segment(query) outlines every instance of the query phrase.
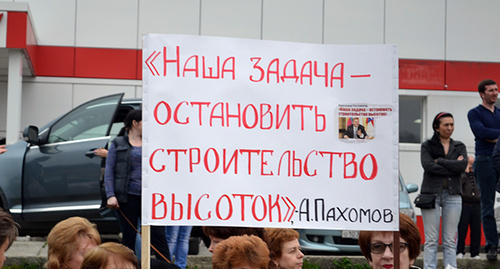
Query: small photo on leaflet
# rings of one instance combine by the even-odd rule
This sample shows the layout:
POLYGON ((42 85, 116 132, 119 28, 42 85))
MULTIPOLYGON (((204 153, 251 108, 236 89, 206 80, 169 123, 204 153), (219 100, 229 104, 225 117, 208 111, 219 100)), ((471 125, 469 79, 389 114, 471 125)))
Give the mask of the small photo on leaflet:
POLYGON ((338 120, 339 131, 338 138, 341 139, 374 139, 375 135, 375 118, 371 117, 339 117, 338 120))

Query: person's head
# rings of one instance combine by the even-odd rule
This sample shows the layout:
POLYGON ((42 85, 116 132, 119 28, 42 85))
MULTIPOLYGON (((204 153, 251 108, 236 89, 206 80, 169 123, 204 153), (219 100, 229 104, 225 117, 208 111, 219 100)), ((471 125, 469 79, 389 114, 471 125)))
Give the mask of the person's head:
POLYGON ((432 125, 434 131, 438 133, 441 138, 450 138, 454 130, 454 121, 453 116, 451 113, 445 112, 439 112, 434 118, 432 125))
POLYGON ((353 118, 353 125, 357 127, 359 126, 359 118, 353 118))
MULTIPOLYGON (((369 261, 371 268, 378 269, 384 269, 384 265, 394 265, 393 248, 393 232, 389 231, 361 231, 359 237, 358 242, 362 252, 366 259, 369 261)), ((420 247, 421 237, 418 228, 411 218, 405 214, 399 213, 400 237, 399 247, 400 253, 400 268, 403 269, 409 268, 420 254, 420 247)))
POLYGON ((133 129, 136 129, 141 131, 142 133, 142 110, 131 110, 126 116, 124 120, 124 128, 129 131, 133 129))
POLYGON ((213 253, 215 247, 221 242, 226 239, 232 236, 247 235, 254 235, 260 237, 264 242, 268 243, 268 237, 266 232, 264 228, 242 227, 220 227, 204 226, 203 229, 204 233, 210 238, 211 242, 210 246, 208 250, 213 253))
POLYGON ((71 268, 80 268, 84 256, 87 251, 95 247, 101 243, 101 240, 95 224, 90 223, 87 219, 79 217, 71 217, 56 224, 51 230, 47 238, 48 248, 48 258, 47 267, 48 269, 71 268))
POLYGON ((298 240, 299 238, 299 234, 296 230, 292 229, 284 228, 266 228, 267 234, 269 239, 268 243, 270 252, 271 263, 270 264, 270 268, 292 269, 298 269, 302 268, 304 255, 301 251, 301 248, 298 240))
POLYGON ((268 245, 260 238, 253 235, 241 235, 239 236, 231 236, 216 246, 212 256, 212 261, 213 269, 267 269, 270 259, 268 245))
POLYGON ((8 213, 1 209, 0 210, 0 269, 6 260, 5 253, 13 243, 15 239, 18 234, 18 224, 14 222, 13 218, 8 213))
POLYGON ((490 104, 494 104, 496 101, 498 97, 498 87, 496 82, 490 79, 486 79, 481 81, 478 85, 478 91, 483 101, 483 103, 490 104))
POLYGON ((121 244, 113 242, 108 242, 100 245, 90 250, 85 254, 84 259, 81 266, 81 269, 138 269, 138 261, 133 251, 121 244))

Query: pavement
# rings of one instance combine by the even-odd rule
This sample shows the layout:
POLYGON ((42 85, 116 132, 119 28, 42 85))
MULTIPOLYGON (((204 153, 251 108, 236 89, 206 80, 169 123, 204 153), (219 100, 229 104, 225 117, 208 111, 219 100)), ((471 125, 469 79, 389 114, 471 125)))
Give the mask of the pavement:
MULTIPOLYGON (((46 242, 46 238, 39 237, 33 238, 28 236, 24 237, 19 237, 13 244, 5 254, 6 258, 5 266, 14 265, 22 266, 24 264, 39 264, 40 266, 46 263, 47 259, 48 248, 46 242)), ((306 255, 305 259, 312 263, 318 264, 320 268, 332 268, 334 261, 338 261, 345 257, 349 259, 354 264, 362 264, 367 262, 363 256, 324 255, 320 256, 310 255, 306 255)), ((461 259, 457 259, 457 265, 459 269, 471 269, 500 268, 500 261, 495 261, 491 262, 486 259, 486 253, 480 253, 481 259, 471 259, 468 253, 461 259)), ((188 267, 200 269, 211 269, 211 254, 201 241, 200 246, 200 251, 198 255, 188 255, 188 267)), ((423 268, 423 252, 414 264, 423 268)), ((438 252, 438 268, 443 268, 442 259, 442 252, 438 252)))
POLYGON ((3 266, 16 265, 21 266, 26 263, 31 264, 45 264, 47 260, 48 249, 45 238, 32 238, 27 236, 25 237, 18 237, 11 246, 5 253, 6 260, 3 266))

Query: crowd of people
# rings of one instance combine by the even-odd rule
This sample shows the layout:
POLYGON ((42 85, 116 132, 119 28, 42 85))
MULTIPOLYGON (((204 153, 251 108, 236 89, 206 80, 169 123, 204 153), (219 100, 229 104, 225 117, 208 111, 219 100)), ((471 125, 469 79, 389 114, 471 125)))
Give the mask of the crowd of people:
POLYGON ((437 250, 441 225, 443 252, 443 261, 446 268, 457 268, 457 258, 463 258, 465 254, 465 239, 470 228, 470 254, 472 258, 479 259, 479 255, 481 235, 481 223, 486 240, 485 250, 487 259, 492 261, 497 260, 498 235, 494 213, 495 194, 498 189, 498 180, 500 169, 500 146, 497 142, 500 135, 500 110, 495 105, 498 98, 498 87, 496 82, 490 79, 485 79, 478 84, 478 91, 482 101, 478 106, 471 109, 467 115, 470 127, 475 137, 475 158, 467 155, 466 146, 461 142, 451 138, 454 130, 454 119, 452 114, 448 112, 441 112, 436 115, 432 123, 433 137, 421 144, 421 164, 424 170, 424 175, 421 188, 421 195, 426 195, 431 202, 427 205, 418 205, 421 209, 425 235, 424 252, 424 269, 433 269, 437 267, 437 250))
MULTIPOLYGON (((302 268, 304 256, 301 251, 298 241, 299 236, 298 232, 292 229, 278 228, 269 229, 242 227, 205 227, 211 238, 212 244, 208 250, 213 253, 212 264, 215 269, 246 268, 265 269, 269 268, 296 269, 302 268)), ((133 250, 122 244, 111 242, 101 243, 101 239, 95 224, 90 223, 87 219, 80 217, 71 217, 60 222, 53 227, 47 238, 48 248, 48 261, 46 265, 48 269, 99 268, 117 268, 134 269, 138 268, 139 262, 133 250)), ((179 268, 174 264, 157 259, 151 259, 151 268, 166 268, 170 269, 179 268)), ((11 244, 15 237, 14 233, 14 237, 10 236, 6 243, 11 244)))
MULTIPOLYGON (((497 260, 498 235, 494 213, 495 192, 500 190, 498 179, 500 172, 500 109, 495 106, 498 96, 498 87, 495 81, 487 79, 479 82, 478 91, 483 103, 469 111, 467 115, 475 140, 475 158, 467 155, 466 145, 451 138, 455 128, 453 115, 448 112, 439 112, 432 121, 433 136, 421 144, 421 164, 424 171, 421 193, 432 197, 431 206, 421 207, 425 238, 424 249, 424 269, 433 269, 437 267, 437 251, 441 227, 443 250, 443 261, 446 268, 457 268, 457 259, 465 255, 465 239, 470 228, 470 254, 472 258, 479 258, 482 225, 486 241, 485 252, 488 260, 497 260)), ((140 223, 141 195, 142 111, 133 109, 125 118, 123 131, 110 143, 109 150, 97 149, 95 154, 106 159, 104 182, 108 207, 119 211, 118 217, 123 234, 123 243, 102 243, 95 225, 83 218, 75 217, 64 220, 54 226, 48 237, 49 250, 47 268, 138 268, 136 240, 137 226, 132 225, 140 223)), ((213 253, 213 268, 270 268, 295 269, 302 268, 304 256, 300 249, 298 232, 292 229, 275 228, 227 227, 204 227, 203 231, 212 240, 208 250, 213 253)), ((152 226, 151 237, 156 257, 153 266, 160 268, 185 268, 191 226, 160 227, 152 226)), ((361 231, 359 239, 360 248, 372 268, 386 268, 394 263, 393 232, 361 231)), ((413 264, 420 253, 420 233, 414 222, 406 215, 400 214, 400 231, 399 254, 400 268, 415 268, 413 264)), ((17 225, 6 212, 0 210, 0 268, 5 260, 5 253, 18 234, 17 225)), ((366 134, 356 118, 346 137, 364 138, 366 134)), ((6 152, 5 146, 0 146, 0 154, 6 152)))
MULTIPOLYGON (((287 228, 220 227, 204 227, 204 231, 212 238, 209 250, 212 254, 212 266, 216 269, 299 269, 303 267, 304 257, 299 242, 299 234, 296 230, 287 228)), ((45 266, 49 269, 89 269, 93 268, 106 269, 135 269, 139 268, 140 262, 132 249, 122 244, 114 242, 101 243, 101 238, 96 225, 81 217, 71 217, 57 223, 51 230, 47 238, 48 250, 48 260, 45 266)), ((393 232, 383 231, 361 231, 359 241, 360 248, 370 264, 371 268, 385 268, 389 265, 394 268, 393 232)), ((413 265, 420 252, 420 234, 416 225, 411 218, 404 214, 400 214, 400 232, 399 253, 400 268, 417 268, 413 265)), ((18 234, 17 225, 9 214, 0 210, 0 268, 5 260, 4 253, 13 242, 18 234)), ((151 258, 150 263, 151 268, 157 268, 178 269, 177 265, 157 259, 151 258)))

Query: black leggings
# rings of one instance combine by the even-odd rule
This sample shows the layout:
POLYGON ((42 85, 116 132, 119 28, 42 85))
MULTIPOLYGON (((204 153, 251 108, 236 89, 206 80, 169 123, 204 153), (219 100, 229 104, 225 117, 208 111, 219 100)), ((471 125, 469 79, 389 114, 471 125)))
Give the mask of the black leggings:
POLYGON ((460 253, 465 254, 465 241, 468 229, 470 224, 470 251, 471 257, 478 255, 480 251, 481 231, 481 208, 479 203, 473 204, 463 203, 462 208, 461 217, 458 228, 458 233, 457 254, 460 253))
MULTIPOLYGON (((119 203, 119 209, 126 217, 130 222, 127 221, 121 213, 119 213, 119 217, 120 225, 122 229, 123 237, 122 244, 133 250, 135 249, 136 234, 136 230, 132 227, 130 223, 136 225, 140 219, 141 213, 141 196, 134 195, 128 194, 127 199, 128 199, 127 203, 119 203)), ((167 260, 170 256, 168 245, 166 239, 165 228, 164 226, 151 226, 151 234, 150 241, 152 246, 154 246, 167 260)), ((157 259, 165 260, 162 256, 153 249, 154 252, 157 259)))

